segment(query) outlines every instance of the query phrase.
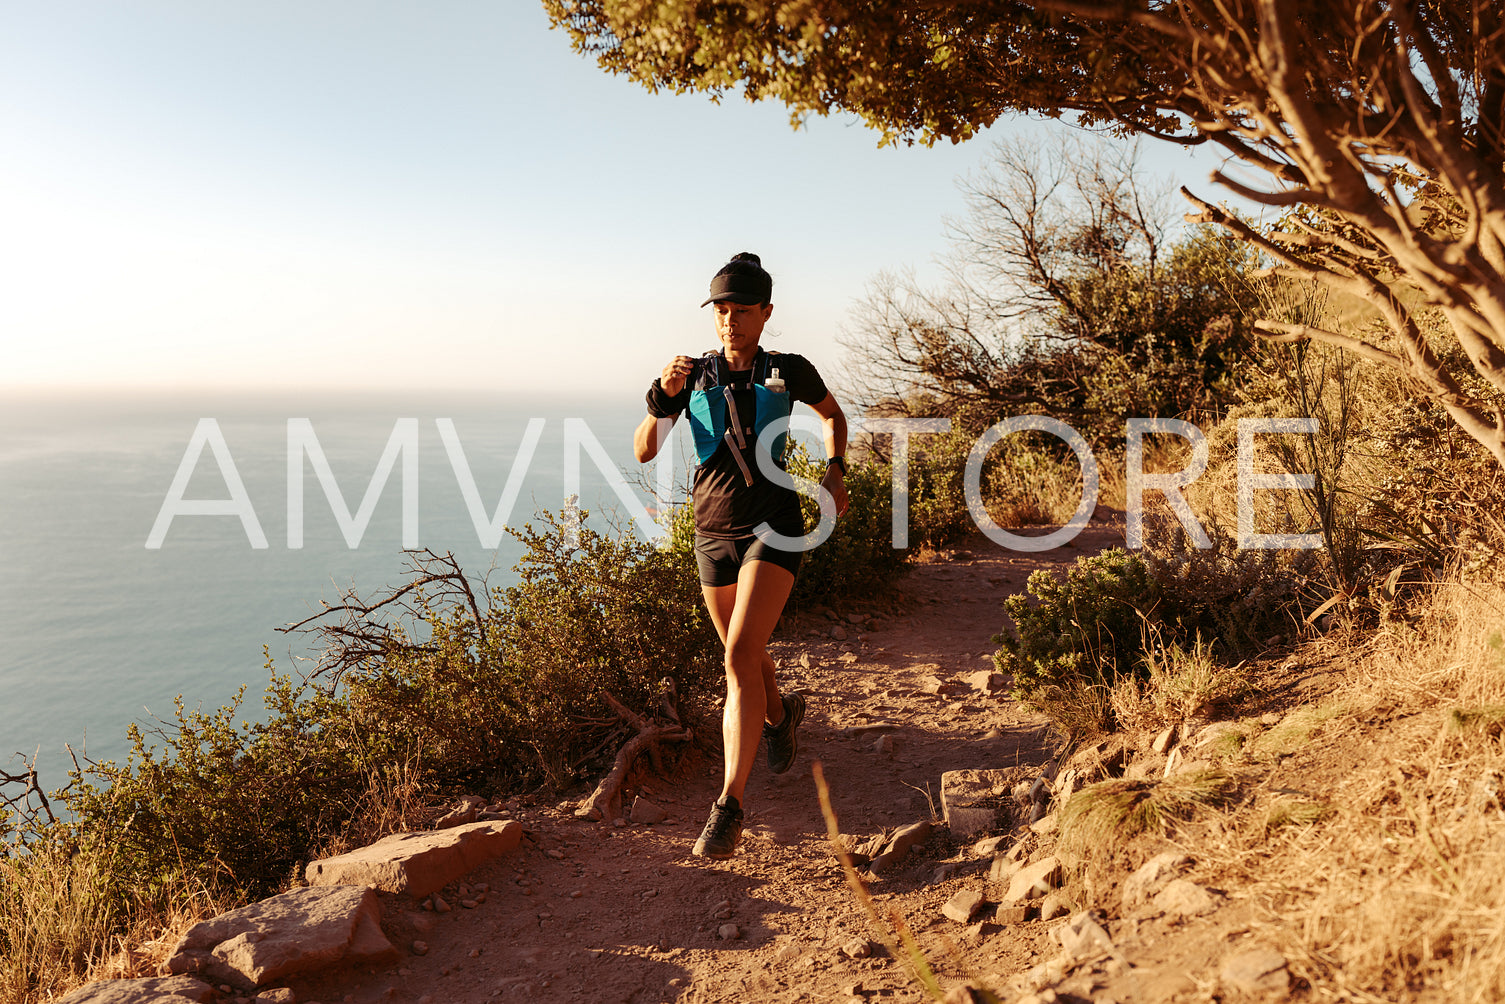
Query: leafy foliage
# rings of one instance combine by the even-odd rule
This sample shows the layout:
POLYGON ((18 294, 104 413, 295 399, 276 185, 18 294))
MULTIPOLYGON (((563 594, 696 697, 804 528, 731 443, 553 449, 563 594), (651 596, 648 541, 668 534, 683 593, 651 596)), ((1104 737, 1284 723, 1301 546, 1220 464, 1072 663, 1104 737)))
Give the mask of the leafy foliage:
POLYGON ((82 832, 114 844, 118 858, 116 870, 155 898, 182 878, 247 895, 263 895, 278 889, 318 840, 339 831, 360 791, 359 761, 345 723, 334 714, 340 704, 306 694, 286 677, 273 675, 267 689, 268 722, 236 722, 243 691, 229 704, 210 712, 187 708, 177 700, 173 718, 147 731, 134 724, 129 728, 130 751, 124 765, 107 762, 92 765, 67 799, 82 832))
POLYGON ((1016 697, 1027 700, 1051 687, 1069 686, 1077 681, 1109 686, 1120 676, 1133 673, 1141 645, 1141 619, 1155 615, 1161 592, 1144 561, 1119 548, 1079 559, 1062 580, 1042 569, 1028 578, 1027 591, 1037 601, 1033 603, 1022 593, 1007 597, 1003 605, 1015 628, 993 638, 1001 647, 994 657, 1000 671, 1014 675, 1016 697))
MULTIPOLYGON (((892 546, 892 506, 891 469, 887 464, 867 462, 852 465, 845 479, 850 504, 846 514, 838 520, 829 538, 815 549, 805 552, 790 603, 796 607, 830 601, 832 597, 868 596, 884 588, 904 569, 909 553, 892 546)), ((824 463, 800 447, 793 452, 788 467, 794 475, 818 484, 824 473, 824 463)), ((802 496, 801 505, 807 533, 818 525, 819 507, 815 499, 802 496)))
POLYGON ((964 183, 969 213, 950 227, 947 286, 926 290, 907 278, 883 276, 873 283, 846 344, 858 361, 851 378, 862 404, 878 414, 962 414, 983 428, 1005 414, 1033 408, 1069 420, 1095 444, 1122 440, 1123 418, 1222 412, 1235 389, 1251 352, 1248 273, 1256 263, 1235 244, 1207 228, 1170 240, 1172 212, 1137 167, 1135 153, 1077 140, 1046 152, 1014 140, 997 145, 987 169, 964 183))
MULTIPOLYGON (((1219 702, 1238 690, 1236 680, 1220 664, 1207 637, 1221 640, 1224 658, 1243 645, 1260 648, 1272 631, 1289 631, 1299 612, 1303 572, 1316 561, 1312 552, 1294 552, 1294 557, 1270 550, 1235 550, 1221 537, 1217 547, 1132 555, 1118 548, 1080 559, 1060 578, 1045 570, 1032 573, 1026 587, 1033 600, 1016 593, 1003 602, 1013 627, 993 638, 1000 646, 994 657, 999 670, 1013 674, 1016 696, 1046 711, 1070 735, 1111 730, 1119 718, 1142 716, 1142 683, 1149 683, 1150 703, 1190 707, 1219 702)), ((1167 717, 1164 707, 1155 708, 1156 715, 1167 717)))
POLYGON ((795 117, 848 111, 881 132, 883 142, 969 138, 1006 113, 1037 113, 1190 144, 1213 142, 1265 181, 1262 188, 1220 172, 1214 178, 1235 194, 1288 215, 1266 232, 1184 189, 1201 222, 1214 223, 1270 258, 1280 276, 1314 280, 1365 301, 1382 323, 1371 330, 1340 330, 1260 318, 1254 326, 1277 341, 1323 341, 1405 373, 1505 467, 1505 334, 1498 319, 1505 314, 1505 156, 1505 62, 1498 44, 1500 14, 1495 0, 1410 4, 1365 0, 1318 0, 1300 6, 1283 0, 1042 3, 1014 0, 949 5, 913 0, 864 5, 843 0, 744 0, 711 4, 681 0, 544 0, 545 11, 578 50, 647 87, 781 100, 795 117), (1445 317, 1449 341, 1464 354, 1438 352, 1430 345, 1420 315, 1434 309, 1445 317))
MULTIPOLYGON (((242 898, 275 892, 318 849, 349 835, 372 836, 361 814, 376 811, 372 793, 421 782, 431 792, 458 789, 496 791, 512 785, 567 783, 619 725, 601 706, 604 690, 640 709, 656 702, 666 679, 692 702, 720 677, 721 649, 702 607, 693 565, 629 537, 615 538, 547 516, 538 530, 531 524, 516 533, 525 548, 516 585, 486 593, 483 607, 469 588, 434 588, 464 580, 459 570, 426 576, 440 559, 415 561, 413 573, 425 588, 399 587, 368 605, 355 600, 329 611, 344 618, 325 622, 326 668, 338 667, 322 687, 271 673, 262 721, 240 720, 243 693, 211 712, 176 703, 173 716, 148 728, 132 725, 126 762, 87 763, 60 794, 74 821, 62 825, 72 840, 101 841, 111 849, 115 893, 156 897, 184 883, 242 898)), ((36 836, 43 828, 37 818, 15 822, 13 840, 36 836)))

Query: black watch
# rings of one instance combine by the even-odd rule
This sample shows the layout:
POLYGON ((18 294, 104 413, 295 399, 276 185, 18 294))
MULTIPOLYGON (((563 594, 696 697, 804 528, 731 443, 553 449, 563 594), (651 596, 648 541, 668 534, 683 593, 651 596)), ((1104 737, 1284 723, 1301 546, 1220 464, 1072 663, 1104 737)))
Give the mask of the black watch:
POLYGON ((846 476, 848 472, 848 466, 845 460, 844 456, 839 455, 828 458, 827 465, 827 469, 833 466, 838 467, 841 471, 842 475, 846 476))

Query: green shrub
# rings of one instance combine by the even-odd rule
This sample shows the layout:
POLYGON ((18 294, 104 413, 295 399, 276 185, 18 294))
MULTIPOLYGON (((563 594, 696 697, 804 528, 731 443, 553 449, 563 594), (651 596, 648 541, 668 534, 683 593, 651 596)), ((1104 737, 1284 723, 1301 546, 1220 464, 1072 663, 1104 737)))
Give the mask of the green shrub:
POLYGON ((1014 628, 993 637, 1001 647, 994 657, 999 670, 1013 675, 1016 697, 1031 702, 1053 687, 1072 689, 1081 684, 1110 687, 1119 676, 1134 672, 1142 647, 1142 618, 1156 616, 1162 593, 1143 560, 1118 548, 1079 559, 1062 580, 1042 569, 1028 578, 1027 591, 1036 598, 1033 605, 1024 594, 1012 594, 1003 602, 1014 628))
MULTIPOLYGON (((421 747, 427 769, 450 782, 482 787, 547 782, 557 787, 569 783, 617 722, 601 699, 608 692, 631 708, 643 709, 657 703, 663 679, 671 680, 678 693, 693 695, 721 677, 722 649, 702 602, 693 556, 671 546, 661 549, 626 534, 607 536, 591 528, 543 514, 538 529, 531 523, 513 533, 524 547, 517 584, 485 594, 479 631, 468 597, 447 590, 442 606, 426 598, 415 608, 428 633, 422 644, 403 639, 355 667, 345 678, 351 706, 364 731, 421 747)), ((388 748, 388 759, 403 755, 403 750, 388 748)))
POLYGON ((1163 594, 1165 617, 1174 621, 1176 637, 1186 638, 1199 633, 1221 640, 1228 655, 1241 648, 1259 648, 1274 635, 1291 635, 1301 620, 1304 590, 1323 557, 1315 550, 1241 549, 1216 526, 1210 527, 1211 548, 1195 548, 1176 524, 1174 530, 1161 523, 1147 522, 1144 560, 1163 594))
MULTIPOLYGON (((793 608, 871 595, 887 587, 904 568, 909 552, 892 547, 892 505, 891 468, 886 464, 865 462, 852 465, 845 480, 850 506, 836 524, 830 536, 817 547, 805 552, 790 603, 793 608)), ((788 470, 794 475, 819 483, 824 474, 824 460, 813 457, 801 447, 792 451, 788 470)), ((818 526, 819 508, 816 500, 801 496, 801 508, 807 534, 818 526)))
POLYGON ((340 831, 363 786, 357 751, 341 703, 293 686, 288 677, 273 675, 265 699, 272 716, 267 722, 236 721, 244 689, 230 703, 211 712, 186 708, 179 698, 172 717, 145 731, 134 723, 127 731, 131 746, 124 766, 108 761, 87 767, 65 798, 82 834, 114 845, 116 874, 128 878, 127 885, 152 898, 183 880, 245 897, 275 893, 315 845, 340 831))
POLYGON ((974 437, 967 431, 955 427, 951 432, 912 440, 909 464, 909 540, 912 547, 917 545, 937 549, 973 531, 973 521, 966 503, 964 487, 965 465, 974 437))
MULTIPOLYGON (((488 592, 474 589, 451 558, 417 556, 411 581, 365 603, 352 596, 314 623, 330 645, 316 686, 271 674, 264 722, 239 721, 243 692, 217 710, 188 709, 178 700, 172 717, 146 729, 132 725, 127 761, 86 764, 61 795, 77 837, 112 847, 112 888, 150 897, 186 884, 242 898, 275 893, 309 856, 352 835, 372 837, 364 813, 400 823, 402 814, 374 804, 400 777, 406 789, 421 781, 431 793, 462 789, 487 793, 523 784, 566 784, 599 750, 614 754, 621 724, 601 700, 605 691, 640 712, 657 704, 665 678, 692 701, 721 678, 722 651, 703 607, 693 565, 628 536, 610 537, 581 525, 573 542, 563 521, 547 515, 515 534, 525 546, 517 585, 488 592)), ((38 831, 39 820, 7 819, 3 827, 12 841, 38 831)))

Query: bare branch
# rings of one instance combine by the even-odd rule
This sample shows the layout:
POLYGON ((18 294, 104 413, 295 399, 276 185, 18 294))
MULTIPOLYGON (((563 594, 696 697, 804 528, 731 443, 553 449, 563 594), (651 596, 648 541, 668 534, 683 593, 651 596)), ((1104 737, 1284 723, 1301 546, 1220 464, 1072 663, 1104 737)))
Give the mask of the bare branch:
POLYGON ((1318 341, 1341 348, 1367 359, 1397 368, 1405 368, 1405 361, 1400 357, 1355 338, 1311 325, 1285 323, 1259 319, 1254 325, 1255 329, 1265 335, 1268 340, 1278 343, 1295 343, 1307 340, 1318 341))

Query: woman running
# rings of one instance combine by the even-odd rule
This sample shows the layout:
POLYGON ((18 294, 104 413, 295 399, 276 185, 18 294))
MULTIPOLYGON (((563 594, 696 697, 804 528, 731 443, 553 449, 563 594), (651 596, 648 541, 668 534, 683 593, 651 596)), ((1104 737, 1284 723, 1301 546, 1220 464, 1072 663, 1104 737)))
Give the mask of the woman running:
POLYGON ((647 393, 647 415, 635 432, 634 449, 640 463, 654 459, 678 416, 688 408, 699 462, 693 486, 697 558, 705 603, 725 649, 727 696, 723 717, 724 785, 692 853, 713 858, 732 857, 742 832, 742 795, 762 737, 767 739, 769 770, 780 774, 792 767, 797 751, 796 731, 806 711, 802 694, 780 694, 766 645, 793 587, 801 555, 789 539, 805 535, 797 492, 769 478, 782 469, 784 436, 768 425, 789 415, 792 400, 808 403, 821 416, 828 462, 821 487, 832 496, 838 516, 847 509, 845 449, 848 423, 815 368, 803 356, 765 351, 758 344, 771 312, 772 280, 756 255, 743 251, 720 269, 711 281, 709 299, 721 348, 702 357, 675 356, 647 393))

